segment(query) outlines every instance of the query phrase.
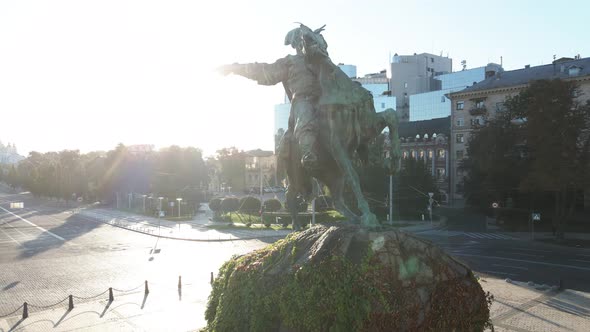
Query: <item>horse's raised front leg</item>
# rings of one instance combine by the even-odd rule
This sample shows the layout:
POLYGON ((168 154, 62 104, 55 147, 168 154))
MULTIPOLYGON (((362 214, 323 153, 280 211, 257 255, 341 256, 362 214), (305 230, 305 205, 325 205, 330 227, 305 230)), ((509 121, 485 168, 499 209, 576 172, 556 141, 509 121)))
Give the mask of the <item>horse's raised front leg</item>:
POLYGON ((333 139, 331 143, 331 148, 333 156, 346 178, 345 178, 351 186, 356 199, 358 207, 362 214, 361 217, 361 225, 364 227, 369 227, 371 228, 379 226, 376 216, 370 211, 369 206, 362 193, 359 178, 350 160, 349 155, 344 149, 341 143, 338 139, 333 139))

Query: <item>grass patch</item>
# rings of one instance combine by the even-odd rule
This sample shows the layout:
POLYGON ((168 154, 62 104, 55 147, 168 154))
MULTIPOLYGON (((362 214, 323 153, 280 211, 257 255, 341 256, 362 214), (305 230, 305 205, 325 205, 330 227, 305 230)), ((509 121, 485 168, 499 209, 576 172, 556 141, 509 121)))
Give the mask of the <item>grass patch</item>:
POLYGON ((286 227, 284 227, 280 224, 273 224, 269 227, 265 227, 265 225, 259 223, 257 224, 253 224, 249 227, 242 223, 234 223, 230 225, 226 223, 219 223, 221 224, 206 225, 205 227, 212 229, 221 230, 240 229, 263 230, 290 230, 293 228, 290 224, 286 227))

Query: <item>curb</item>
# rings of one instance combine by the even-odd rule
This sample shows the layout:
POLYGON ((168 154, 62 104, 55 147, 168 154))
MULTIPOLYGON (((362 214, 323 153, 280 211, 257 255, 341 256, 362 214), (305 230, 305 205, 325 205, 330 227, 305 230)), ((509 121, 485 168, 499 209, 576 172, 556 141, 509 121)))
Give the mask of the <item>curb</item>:
POLYGON ((289 234, 283 235, 267 235, 251 237, 240 237, 225 239, 208 239, 188 238, 176 237, 145 232, 131 228, 126 227, 116 224, 106 222, 76 213, 75 216, 83 218, 95 222, 97 222, 119 228, 154 237, 168 239, 185 241, 202 242, 224 242, 237 241, 258 239, 269 238, 282 238, 287 236, 289 234))

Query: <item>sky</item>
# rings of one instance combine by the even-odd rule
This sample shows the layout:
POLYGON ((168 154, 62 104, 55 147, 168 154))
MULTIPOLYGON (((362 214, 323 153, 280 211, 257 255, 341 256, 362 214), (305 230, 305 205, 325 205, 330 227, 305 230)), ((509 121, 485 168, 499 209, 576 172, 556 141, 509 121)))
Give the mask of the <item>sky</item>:
POLYGON ((263 86, 238 76, 220 76, 215 69, 224 63, 272 62, 294 51, 283 43, 285 35, 300 22, 314 28, 327 24, 324 34, 332 62, 357 65, 358 76, 387 69, 389 56, 427 52, 452 57, 454 70, 460 70, 460 60, 466 60, 468 68, 480 67, 490 62, 500 63, 500 56, 506 70, 551 63, 553 57, 590 56, 589 23, 590 2, 583 0, 568 1, 566 6, 556 6, 554 1, 537 0, 503 1, 399 1, 395 0, 335 1, 226 0, 202 1, 54 0, 50 1, 2 0, 0 4, 0 142, 16 143, 20 154, 75 149, 85 152, 112 149, 118 144, 152 144, 159 148, 173 145, 198 147, 211 156, 220 148, 234 146, 243 149, 274 149, 274 105, 284 101, 282 86, 263 86))

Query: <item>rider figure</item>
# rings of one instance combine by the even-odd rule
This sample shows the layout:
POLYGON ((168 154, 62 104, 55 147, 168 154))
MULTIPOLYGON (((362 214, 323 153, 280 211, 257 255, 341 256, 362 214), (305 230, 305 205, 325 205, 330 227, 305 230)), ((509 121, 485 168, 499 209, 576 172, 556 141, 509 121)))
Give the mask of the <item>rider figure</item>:
POLYGON ((318 80, 319 62, 314 59, 326 56, 325 45, 310 44, 306 50, 306 34, 315 32, 302 25, 302 27, 291 30, 285 37, 285 45, 290 45, 296 50, 296 54, 284 57, 271 64, 263 63, 235 64, 224 66, 221 71, 226 74, 233 73, 256 81, 262 85, 274 85, 282 81, 285 88, 286 93, 291 101, 291 112, 289 123, 294 126, 293 131, 302 153, 302 164, 307 169, 316 169, 318 160, 315 151, 317 136, 317 130, 314 119, 318 108, 318 103, 321 93, 321 88, 318 80))

